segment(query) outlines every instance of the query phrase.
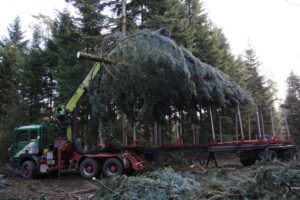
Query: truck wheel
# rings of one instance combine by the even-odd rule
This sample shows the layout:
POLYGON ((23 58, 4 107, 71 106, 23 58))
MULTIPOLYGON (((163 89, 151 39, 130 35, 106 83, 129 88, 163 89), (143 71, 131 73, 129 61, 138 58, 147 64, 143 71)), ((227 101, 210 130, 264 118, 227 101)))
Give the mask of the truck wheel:
POLYGON ((79 154, 84 154, 88 153, 89 149, 89 147, 87 142, 84 138, 79 137, 78 139, 77 137, 74 143, 75 149, 79 154))
POLYGON ((89 178, 96 177, 98 174, 99 170, 99 166, 98 162, 94 159, 86 158, 85 161, 84 159, 80 165, 80 172, 81 176, 85 178, 89 178))
POLYGON ((106 160, 103 165, 102 171, 104 176, 109 177, 114 177, 122 174, 122 165, 120 161, 116 158, 110 158, 106 160))
POLYGON ((32 178, 36 175, 37 169, 37 168, 34 162, 30 160, 26 161, 22 164, 21 171, 23 177, 26 178, 32 178))

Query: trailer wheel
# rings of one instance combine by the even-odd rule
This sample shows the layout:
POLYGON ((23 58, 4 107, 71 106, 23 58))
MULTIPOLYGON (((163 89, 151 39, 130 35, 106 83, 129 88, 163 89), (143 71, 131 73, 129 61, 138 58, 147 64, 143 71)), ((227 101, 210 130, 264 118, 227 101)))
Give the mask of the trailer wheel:
POLYGON ((295 149, 290 149, 288 152, 288 156, 289 160, 293 161, 297 160, 297 156, 298 158, 297 153, 295 149))
POLYGON ((104 176, 109 177, 114 177, 122 174, 122 170, 123 171, 121 162, 118 159, 114 158, 110 158, 106 160, 103 165, 102 171, 104 176))
POLYGON ((251 151, 241 151, 239 157, 240 157, 240 161, 243 166, 249 166, 254 165, 257 159, 256 154, 255 152, 251 151))
POLYGON ((252 158, 246 158, 248 159, 243 158, 243 160, 241 157, 240 161, 243 166, 250 166, 255 164, 256 159, 252 158))
POLYGON ((34 162, 30 160, 26 161, 22 164, 21 171, 23 177, 26 178, 32 178, 36 175, 37 169, 37 168, 34 162))
POLYGON ((278 156, 276 151, 274 150, 270 150, 268 151, 267 160, 269 161, 273 164, 277 162, 278 156))
POLYGON ((80 172, 81 176, 85 178, 89 178, 96 177, 98 174, 99 170, 99 166, 98 162, 95 159, 87 158, 81 162, 80 167, 80 172))

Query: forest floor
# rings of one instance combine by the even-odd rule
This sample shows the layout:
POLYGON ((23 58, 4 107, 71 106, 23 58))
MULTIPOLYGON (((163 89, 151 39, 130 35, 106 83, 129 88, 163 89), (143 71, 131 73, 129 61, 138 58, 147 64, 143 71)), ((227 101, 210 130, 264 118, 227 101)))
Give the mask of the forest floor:
POLYGON ((51 200, 58 199, 72 199, 72 193, 70 192, 88 189, 93 189, 94 185, 91 181, 81 178, 79 174, 62 174, 61 179, 53 175, 46 175, 40 176, 34 179, 26 179, 22 178, 20 174, 17 173, 12 169, 8 167, 1 167, 0 171, 4 176, 2 181, 2 185, 0 182, 0 199, 47 199, 51 200))
POLYGON ((106 179, 88 180, 81 178, 79 174, 62 174, 61 178, 49 175, 37 177, 36 179, 24 179, 17 173, 7 166, 0 167, 0 174, 4 175, 2 180, 0 176, 0 199, 102 199, 153 199, 157 200, 162 199, 263 199, 267 198, 284 199, 300 199, 300 163, 295 162, 285 164, 280 162, 274 165, 259 164, 249 167, 245 167, 241 166, 237 157, 225 155, 222 155, 222 160, 218 155, 218 161, 219 167, 216 168, 212 162, 207 168, 200 163, 192 161, 189 155, 169 155, 164 158, 161 168, 156 170, 150 168, 142 173, 131 176, 122 176, 111 179, 106 179), (167 164, 172 162, 172 167, 167 164))

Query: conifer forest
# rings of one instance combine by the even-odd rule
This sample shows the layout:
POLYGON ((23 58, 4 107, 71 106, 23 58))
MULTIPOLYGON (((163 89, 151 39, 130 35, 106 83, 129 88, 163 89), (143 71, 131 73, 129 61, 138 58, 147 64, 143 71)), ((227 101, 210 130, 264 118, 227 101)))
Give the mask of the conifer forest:
POLYGON ((262 141, 272 139, 284 140, 290 135, 292 145, 297 149, 300 145, 300 75, 292 71, 286 79, 286 97, 283 101, 278 100, 276 82, 262 73, 261 65, 263 61, 256 55, 255 46, 250 45, 238 56, 233 54, 229 42, 221 28, 212 22, 201 0, 65 0, 71 9, 57 10, 55 18, 41 14, 33 16, 38 23, 31 25, 30 36, 17 15, 7 26, 7 32, 0 34, 0 199, 183 199, 300 199, 300 163, 296 157, 290 161, 279 159, 262 158, 253 162, 250 166, 240 161, 238 156, 222 152, 214 155, 196 152, 161 152, 160 166, 146 155, 141 157, 147 161, 148 165, 142 172, 132 172, 112 178, 97 177, 92 180, 82 178, 78 175, 63 174, 60 178, 52 174, 28 180, 21 178, 18 171, 11 168, 8 164, 10 157, 8 150, 15 139, 13 133, 16 127, 35 124, 58 124, 58 108, 66 105, 92 68, 101 59, 99 71, 84 91, 73 112, 76 123, 73 135, 84 138, 93 150, 101 149, 104 143, 108 143, 113 151, 127 151, 132 145, 144 148, 155 149, 176 143, 176 147, 213 145, 234 141, 252 141, 264 137, 262 141), (76 56, 78 52, 94 55, 94 59, 80 59, 76 56))

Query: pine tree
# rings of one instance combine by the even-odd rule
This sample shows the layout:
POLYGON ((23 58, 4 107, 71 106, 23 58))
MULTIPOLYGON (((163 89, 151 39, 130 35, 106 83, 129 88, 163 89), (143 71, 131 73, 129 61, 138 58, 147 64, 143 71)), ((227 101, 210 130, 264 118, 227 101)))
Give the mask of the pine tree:
POLYGON ((41 122, 45 113, 42 113, 43 108, 46 108, 45 102, 46 96, 45 91, 47 87, 47 83, 45 78, 46 76, 46 70, 44 66, 46 60, 44 59, 42 49, 41 50, 42 37, 41 33, 37 25, 34 29, 33 38, 31 42, 26 61, 26 66, 24 67, 22 85, 22 90, 21 88, 23 100, 27 107, 26 112, 28 116, 28 123, 34 123, 41 122))
MULTIPOLYGON (((61 105, 65 105, 74 93, 94 63, 77 59, 75 54, 79 51, 84 51, 93 52, 95 49, 90 49, 91 41, 96 39, 96 35, 85 33, 83 36, 83 27, 77 26, 78 22, 78 19, 72 17, 69 12, 65 10, 64 12, 58 14, 58 16, 54 23, 52 34, 52 39, 48 40, 46 47, 46 54, 48 58, 48 62, 47 66, 51 69, 50 72, 51 76, 56 84, 55 89, 57 96, 54 100, 56 106, 61 105), (93 39, 91 40, 85 40, 88 38, 93 39)), ((91 134, 96 135, 95 127, 91 127, 89 123, 94 123, 91 116, 91 107, 86 94, 78 104, 74 114, 78 116, 78 132, 84 135, 91 134)), ((102 36, 97 35, 97 40, 102 36)), ((93 43, 94 46, 99 43, 93 43)))
POLYGON ((46 45, 47 49, 46 50, 49 57, 49 61, 51 65, 54 78, 57 82, 57 91, 59 95, 57 103, 65 103, 70 98, 73 93, 77 88, 87 71, 84 67, 79 65, 79 61, 76 57, 76 52, 83 48, 80 38, 80 32, 76 26, 74 19, 70 15, 69 11, 65 11, 58 14, 58 18, 55 20, 54 25, 52 32, 52 39, 48 41, 46 45))
MULTIPOLYGON (((23 77, 24 68, 26 65, 26 59, 27 45, 28 41, 24 39, 23 33, 21 29, 21 22, 19 17, 16 17, 12 24, 8 25, 8 37, 5 37, 0 43, 0 149, 8 149, 12 136, 11 132, 14 127, 20 124, 26 123, 26 111, 24 114, 25 106, 22 95, 23 77)), ((0 161, 7 160, 7 151, 2 151, 0 157, 0 161)))
MULTIPOLYGON (((23 39, 25 38, 21 29, 21 24, 20 19, 21 18, 17 17, 12 24, 9 25, 8 30, 8 37, 5 37, 1 43, 1 50, 0 54, 1 60, 0 64, 1 66, 1 100, 0 104, 1 114, 1 123, 6 119, 6 123, 5 124, 18 123, 18 120, 11 120, 11 123, 7 122, 8 118, 18 116, 13 112, 18 112, 18 109, 24 105, 22 101, 21 92, 21 88, 23 85, 22 80, 24 68, 26 64, 26 57, 27 45, 28 41, 23 39)), ((24 118, 20 117, 19 120, 24 120, 24 118)), ((24 121, 19 121, 20 124, 24 121)))
POLYGON ((246 85, 247 89, 250 94, 254 99, 255 103, 258 105, 263 106, 269 103, 265 97, 265 89, 266 89, 264 84, 265 78, 261 75, 259 73, 259 69, 260 63, 257 58, 255 50, 252 48, 250 48, 245 50, 244 61, 245 61, 246 69, 246 85))
MULTIPOLYGON (((264 76, 259 74, 259 69, 260 63, 253 48, 249 48, 245 50, 244 60, 246 68, 245 73, 245 83, 246 89, 254 100, 254 106, 258 106, 259 111, 261 114, 260 118, 260 122, 262 127, 262 132, 271 133, 271 126, 272 126, 270 113, 270 109, 273 109, 274 119, 276 121, 275 128, 278 129, 279 127, 279 119, 274 116, 278 116, 277 115, 274 108, 274 103, 276 99, 275 93, 276 89, 274 83, 270 80, 264 76)), ((256 118, 255 113, 255 107, 252 106, 252 108, 248 107, 248 112, 252 115, 254 119, 256 118)))
POLYGON ((300 134, 299 136, 300 128, 300 123, 299 125, 300 117, 300 76, 297 75, 293 72, 291 72, 288 77, 286 83, 287 81, 287 95, 284 103, 282 106, 286 111, 290 131, 294 138, 297 145, 299 145, 300 143, 300 134))
POLYGON ((90 51, 89 48, 92 48, 100 44, 100 43, 102 39, 102 35, 101 31, 105 29, 105 28, 109 28, 109 23, 108 18, 104 15, 102 13, 103 9, 109 4, 105 1, 97 0, 66 0, 66 2, 68 2, 72 4, 76 9, 78 9, 80 17, 76 19, 76 23, 80 22, 79 23, 80 27, 80 36, 84 45, 85 48, 90 51))

